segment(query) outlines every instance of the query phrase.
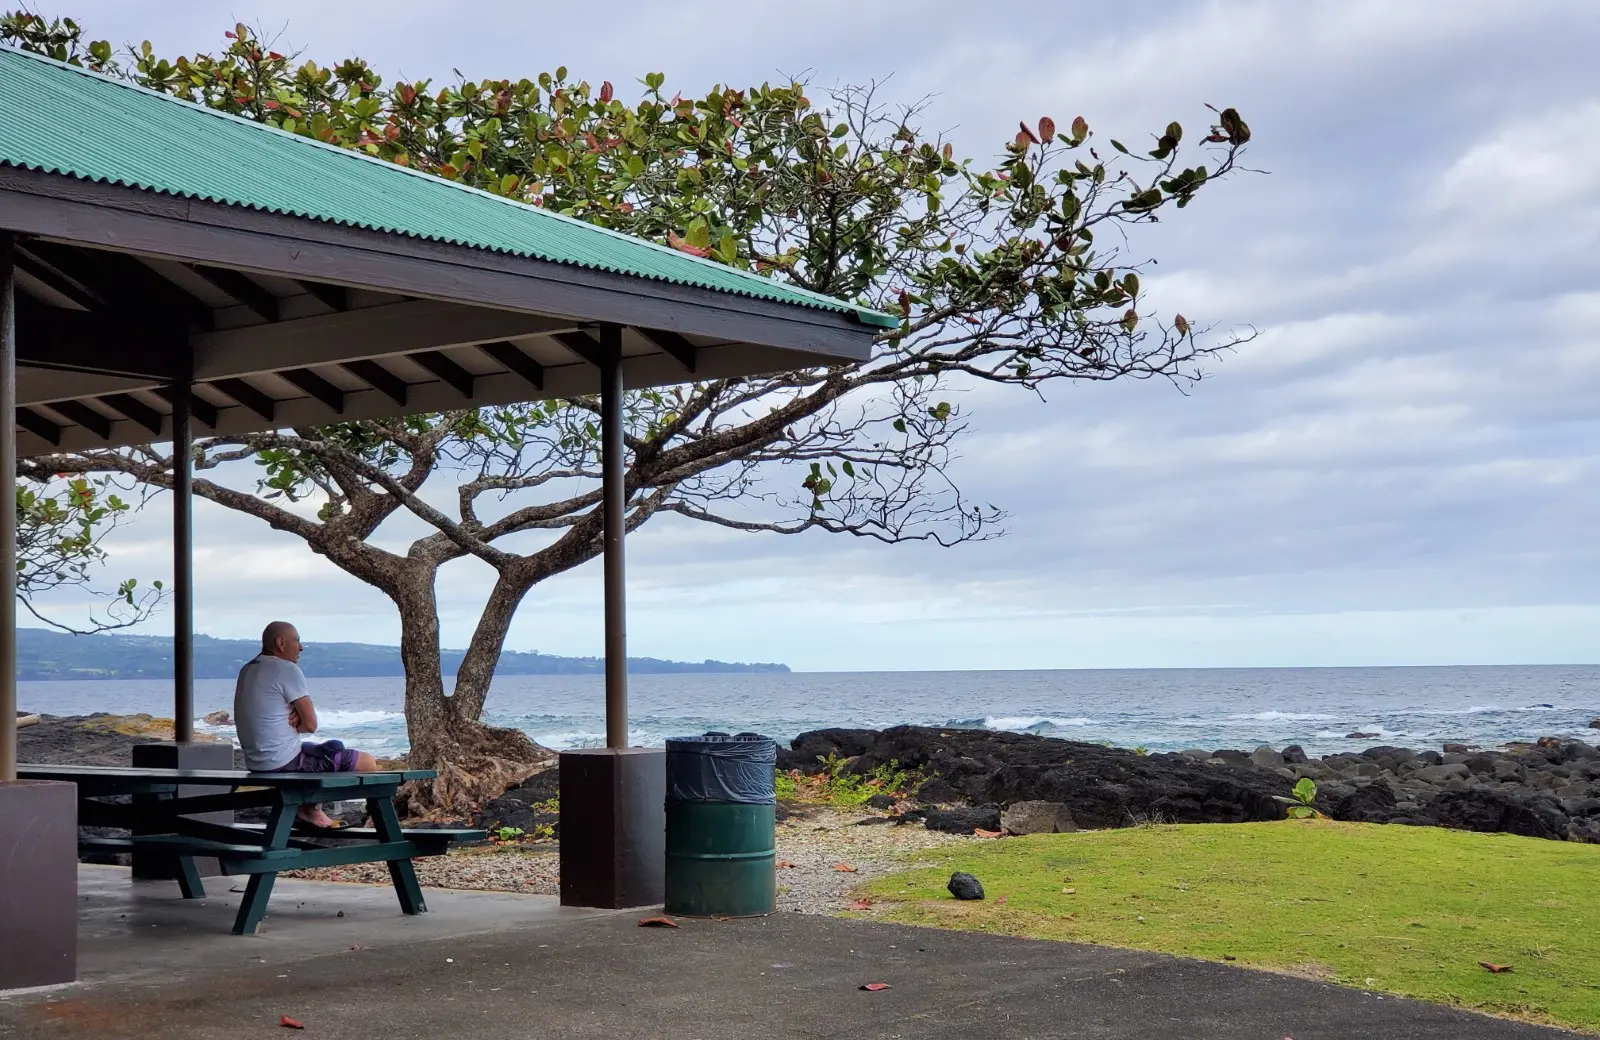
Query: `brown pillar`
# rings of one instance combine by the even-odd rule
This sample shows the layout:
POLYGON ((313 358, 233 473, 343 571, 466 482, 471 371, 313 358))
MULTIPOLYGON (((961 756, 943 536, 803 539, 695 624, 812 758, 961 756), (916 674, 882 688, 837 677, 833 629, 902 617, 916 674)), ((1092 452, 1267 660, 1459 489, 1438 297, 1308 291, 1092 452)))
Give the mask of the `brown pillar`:
POLYGON ((559 759, 562 826, 560 849, 560 898, 563 905, 614 908, 655 905, 663 900, 665 868, 665 752, 659 748, 629 748, 624 545, 627 505, 623 430, 624 404, 620 326, 606 325, 600 329, 601 448, 604 533, 604 596, 607 747, 563 752, 559 759))
POLYGON ((16 557, 16 439, 15 430, 16 388, 15 279, 13 239, 9 232, 0 231, 0 421, 5 425, 0 437, 0 559, 5 565, 0 567, 0 782, 16 781, 17 696, 16 683, 16 572, 11 563, 16 557))
POLYGON ((77 805, 75 784, 19 781, 16 772, 16 588, 15 571, 16 515, 15 364, 16 360, 14 246, 10 232, 0 231, 0 426, 0 564, 0 671, 0 990, 71 982, 76 974, 77 885, 77 805))
POLYGON ((187 375, 172 385, 173 487, 173 577, 172 600, 174 632, 174 724, 176 741, 181 744, 192 742, 194 733, 193 614, 192 478, 191 381, 187 375))
POLYGON ((626 501, 624 431, 624 387, 621 351, 621 327, 605 324, 601 329, 601 439, 604 534, 604 591, 606 706, 607 747, 615 749, 629 747, 625 561, 626 501))

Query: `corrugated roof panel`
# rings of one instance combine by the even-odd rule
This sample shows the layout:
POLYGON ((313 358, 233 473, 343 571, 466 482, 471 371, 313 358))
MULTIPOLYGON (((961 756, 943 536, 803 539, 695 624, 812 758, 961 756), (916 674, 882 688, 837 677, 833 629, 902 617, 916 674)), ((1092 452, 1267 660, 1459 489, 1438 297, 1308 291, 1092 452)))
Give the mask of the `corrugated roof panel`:
POLYGON ((165 96, 132 84, 7 47, 0 47, 0 164, 550 261, 853 315, 868 325, 893 328, 899 322, 889 315, 804 290, 379 160, 165 96))

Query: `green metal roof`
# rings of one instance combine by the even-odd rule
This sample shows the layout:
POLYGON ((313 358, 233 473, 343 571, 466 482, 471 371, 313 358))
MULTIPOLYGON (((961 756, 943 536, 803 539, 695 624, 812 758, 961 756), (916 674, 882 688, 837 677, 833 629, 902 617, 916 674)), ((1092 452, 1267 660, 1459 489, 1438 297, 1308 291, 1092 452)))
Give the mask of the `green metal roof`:
POLYGON ((189 103, 129 83, 8 47, 0 47, 0 164, 588 268, 853 315, 872 327, 897 327, 892 316, 778 282, 354 152, 189 103))

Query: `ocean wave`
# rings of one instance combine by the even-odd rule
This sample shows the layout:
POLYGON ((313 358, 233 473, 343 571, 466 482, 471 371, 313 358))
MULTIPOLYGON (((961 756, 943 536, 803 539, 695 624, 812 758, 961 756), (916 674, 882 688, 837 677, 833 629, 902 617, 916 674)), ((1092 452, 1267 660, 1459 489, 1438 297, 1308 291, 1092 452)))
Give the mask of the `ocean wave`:
POLYGON ((1241 722, 1260 721, 1332 721, 1340 716, 1330 714, 1286 712, 1275 710, 1270 710, 1257 713, 1227 715, 1224 721, 1237 721, 1241 722))
POLYGON ((403 712, 376 710, 318 710, 317 714, 319 727, 352 728, 376 725, 397 721, 403 724, 405 716, 403 712))
POLYGON ((988 716, 976 721, 974 728, 980 728, 999 731, 1024 732, 1046 728, 1070 728, 1086 726, 1095 724, 1095 720, 1087 717, 1063 717, 1030 715, 1029 716, 988 716))

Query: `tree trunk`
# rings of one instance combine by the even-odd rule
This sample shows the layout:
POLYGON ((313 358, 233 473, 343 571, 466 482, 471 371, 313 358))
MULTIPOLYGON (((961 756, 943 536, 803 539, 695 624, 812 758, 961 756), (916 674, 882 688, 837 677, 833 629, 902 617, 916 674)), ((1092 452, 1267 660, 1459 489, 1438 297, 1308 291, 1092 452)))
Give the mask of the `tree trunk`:
POLYGON ((492 667, 458 678, 455 696, 445 695, 435 589, 436 565, 408 559, 407 571, 394 598, 401 617, 401 652, 406 678, 405 708, 411 749, 407 756, 408 766, 436 770, 437 779, 406 784, 396 802, 407 817, 444 821, 472 821, 481 806, 555 761, 555 753, 538 745, 519 730, 485 726, 476 720, 493 673, 492 667))

